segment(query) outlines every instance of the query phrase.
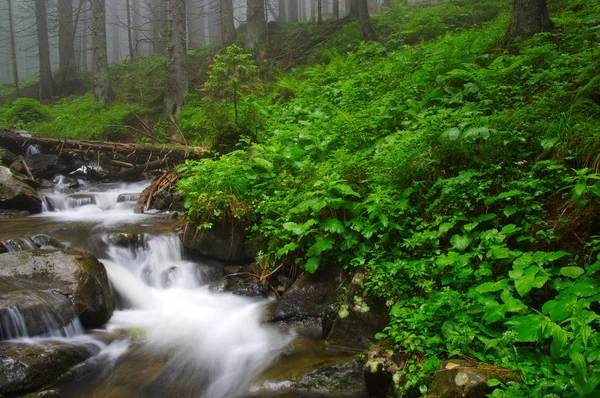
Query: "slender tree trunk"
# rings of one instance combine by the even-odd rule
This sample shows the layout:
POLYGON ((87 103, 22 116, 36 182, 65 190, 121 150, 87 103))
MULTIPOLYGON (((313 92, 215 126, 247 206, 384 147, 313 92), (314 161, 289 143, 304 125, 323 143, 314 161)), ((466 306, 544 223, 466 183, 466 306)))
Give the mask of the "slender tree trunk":
POLYGON ((553 30, 554 26, 549 17, 546 0, 513 0, 512 5, 512 11, 511 20, 507 31, 504 40, 505 45, 508 44, 518 37, 527 38, 537 33, 551 31, 553 30))
POLYGON ((167 52, 166 75, 165 106, 165 117, 175 123, 183 105, 187 91, 187 80, 185 68, 185 0, 168 0, 168 41, 167 52))
POLYGON ((219 5, 218 1, 212 0, 208 0, 207 4, 208 12, 208 20, 209 42, 212 44, 217 44, 221 43, 222 38, 221 37, 220 20, 220 16, 219 5))
POLYGON ((129 57, 132 62, 135 58, 133 42, 132 28, 131 7, 130 0, 126 0, 126 9, 127 27, 128 41, 129 53, 129 57))
POLYGON ((73 5, 72 0, 59 0, 58 6, 59 14, 59 68, 58 75, 61 81, 61 84, 69 77, 77 73, 74 46, 74 33, 73 5))
POLYGON ((247 0, 247 25, 245 41, 245 48, 250 51, 254 50, 256 44, 264 37, 266 33, 265 10, 264 0, 247 0))
POLYGON ((352 21, 354 20, 358 20, 359 18, 359 3, 358 5, 359 0, 349 0, 348 2, 347 0, 348 8, 347 12, 348 10, 347 18, 352 21))
POLYGON ((140 9, 138 0, 130 0, 131 4, 131 8, 132 16, 131 18, 132 22, 131 31, 132 29, 133 52, 133 56, 139 55, 139 30, 141 29, 140 22, 140 9))
POLYGON ((366 42, 371 41, 378 41, 376 34, 371 23, 367 2, 367 0, 356 0, 357 4, 356 3, 357 9, 358 17, 362 32, 363 36, 363 40, 366 42))
POLYGON ((339 12, 339 1, 341 0, 332 0, 332 19, 334 20, 338 20, 339 18, 340 13, 339 12))
POLYGON ((45 0, 35 0, 35 5, 36 19, 39 61, 40 89, 40 99, 48 99, 53 95, 54 85, 51 69, 49 46, 48 38, 47 17, 46 3, 45 0))
POLYGON ((153 0, 151 7, 152 9, 152 18, 153 32, 152 49, 155 54, 164 54, 166 49, 167 41, 167 0, 153 0))
POLYGON ((230 44, 234 40, 236 32, 235 32, 233 12, 233 4, 232 0, 220 0, 220 7, 219 9, 220 13, 221 31, 221 35, 222 41, 226 44, 230 44))
POLYGON ((287 21, 286 12, 286 0, 278 0, 278 20, 279 22, 283 22, 287 21))
POLYGON ((288 11, 289 21, 292 22, 298 22, 299 20, 299 0, 288 0, 288 11))
POLYGON ((15 41, 13 21, 12 6, 12 0, 7 0, 8 6, 9 29, 11 52, 11 56, 13 75, 16 96, 20 96, 19 82, 18 67, 17 61, 15 41))
POLYGON ((107 36, 111 38, 111 43, 110 48, 111 52, 111 62, 116 62, 121 59, 120 44, 119 36, 120 27, 118 15, 118 11, 119 3, 110 1, 108 3, 109 14, 108 25, 110 29, 107 36))
POLYGON ((310 22, 313 23, 316 21, 316 0, 309 0, 310 10, 310 22))
POLYGON ((106 29, 105 12, 105 0, 91 0, 91 8, 92 20, 91 27, 92 31, 93 65, 93 79, 95 103, 109 106, 112 100, 113 93, 109 75, 107 55, 106 29))
POLYGON ((203 1, 189 1, 190 11, 187 16, 188 20, 188 26, 189 32, 188 34, 190 43, 189 44, 189 48, 197 48, 206 42, 205 37, 205 16, 203 11, 204 5, 203 1))
POLYGON ((317 23, 322 25, 323 19, 322 0, 317 0, 317 23))

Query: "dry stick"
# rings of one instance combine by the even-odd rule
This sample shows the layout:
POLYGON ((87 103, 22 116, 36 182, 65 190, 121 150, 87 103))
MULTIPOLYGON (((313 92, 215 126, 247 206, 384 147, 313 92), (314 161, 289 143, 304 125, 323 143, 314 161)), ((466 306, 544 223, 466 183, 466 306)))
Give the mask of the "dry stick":
POLYGON ((181 136, 182 139, 184 144, 187 146, 188 144, 183 134, 183 133, 176 123, 172 121, 172 122, 175 126, 175 127, 181 136))
POLYGON ((26 172, 29 177, 30 180, 34 180, 34 178, 28 167, 28 166, 25 160, 23 159, 21 159, 22 165, 23 165, 26 172))
POLYGON ((99 124, 101 125, 95 124, 91 124, 91 126, 108 127, 126 127, 131 129, 151 139, 160 144, 164 144, 165 143, 159 140, 155 137, 141 130, 134 127, 128 125, 126 126, 111 124, 99 124))

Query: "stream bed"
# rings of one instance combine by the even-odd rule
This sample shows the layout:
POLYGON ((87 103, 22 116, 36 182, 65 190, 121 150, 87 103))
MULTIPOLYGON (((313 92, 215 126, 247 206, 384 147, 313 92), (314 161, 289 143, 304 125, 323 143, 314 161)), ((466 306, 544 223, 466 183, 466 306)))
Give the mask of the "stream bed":
MULTIPOLYGON (((342 351, 324 349, 319 340, 298 337, 293 329, 278 327, 265 321, 265 312, 271 300, 214 292, 209 289, 209 283, 222 276, 223 265, 213 260, 186 257, 176 230, 180 224, 167 213, 135 214, 136 197, 150 181, 134 183, 83 184, 74 192, 54 191, 45 193, 44 212, 36 216, 0 219, 0 241, 11 252, 11 245, 27 246, 28 238, 40 233, 50 235, 66 247, 88 251, 97 257, 105 266, 117 305, 112 317, 102 330, 84 332, 77 324, 67 331, 58 331, 42 337, 29 337, 25 331, 18 329, 18 313, 10 321, 15 332, 13 338, 31 344, 42 344, 50 340, 95 346, 97 354, 64 376, 53 386, 63 397, 153 397, 350 396, 342 394, 323 395, 328 386, 308 384, 299 390, 290 390, 290 380, 318 366, 349 362, 355 355, 342 351)), ((333 382, 327 379, 320 384, 333 382)))

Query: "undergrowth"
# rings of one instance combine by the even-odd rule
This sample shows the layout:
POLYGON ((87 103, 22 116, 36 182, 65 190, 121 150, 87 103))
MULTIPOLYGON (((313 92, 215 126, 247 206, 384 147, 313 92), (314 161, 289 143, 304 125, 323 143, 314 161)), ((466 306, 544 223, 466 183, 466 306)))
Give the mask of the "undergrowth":
POLYGON ((557 29, 506 48, 499 47, 507 25, 508 11, 500 6, 485 8, 485 2, 455 2, 421 11, 400 7, 375 21, 391 20, 384 41, 339 51, 335 39, 313 50, 321 64, 300 66, 271 83, 269 93, 252 99, 263 122, 255 124, 256 141, 241 140, 238 150, 209 161, 189 162, 180 168, 186 178, 180 182, 192 220, 205 229, 225 215, 249 225, 248 232, 265 242, 261 255, 271 267, 301 267, 311 273, 335 264, 368 270, 367 292, 387 300, 390 323, 377 337, 392 339, 396 349, 407 353, 409 360, 397 378, 399 394, 426 390, 438 365, 445 359, 465 356, 518 371, 521 381, 505 385, 491 380, 492 397, 592 397, 600 382, 599 291, 598 286, 600 235, 597 225, 600 206, 600 112, 592 80, 597 78, 600 55, 600 7, 592 2, 558 3, 551 10, 557 29))

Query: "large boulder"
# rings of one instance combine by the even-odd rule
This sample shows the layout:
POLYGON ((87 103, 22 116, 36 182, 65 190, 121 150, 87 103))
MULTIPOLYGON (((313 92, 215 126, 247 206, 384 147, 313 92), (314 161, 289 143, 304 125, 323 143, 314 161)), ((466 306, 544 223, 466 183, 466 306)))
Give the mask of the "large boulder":
POLYGON ((27 156, 25 160, 29 169, 33 176, 37 178, 52 179, 57 174, 66 175, 78 169, 82 165, 79 163, 74 163, 72 160, 52 154, 35 153, 27 156))
POLYGON ((184 230, 182 238, 182 243, 185 248, 206 256, 224 261, 241 263, 247 260, 245 248, 245 235, 243 226, 223 226, 217 223, 208 229, 197 229, 189 223, 184 230))
POLYGON ((27 179, 23 176, 14 172, 6 167, 0 165, 0 209, 10 209, 25 210, 35 214, 41 212, 41 201, 38 196, 37 191, 27 183, 27 179))
POLYGON ((9 166, 18 158, 13 153, 3 148, 0 148, 0 163, 5 166, 9 166))
POLYGON ((85 328, 96 328, 106 323, 112 314, 113 306, 105 267, 90 253, 73 250, 34 250, 12 252, 0 254, 0 317, 6 319, 17 310, 26 328, 29 335, 45 334, 50 328, 63 327, 72 321, 74 317, 78 317, 85 328), (52 322, 46 322, 48 317, 52 318, 52 322))
POLYGON ((366 279, 366 274, 364 270, 360 270, 355 273, 345 298, 337 313, 337 315, 326 338, 326 344, 336 346, 362 350, 366 349, 375 342, 375 334, 383 329, 387 324, 387 308, 383 299, 366 295, 364 291, 364 283, 366 279))
POLYGON ((487 396, 491 393, 491 389, 487 385, 488 380, 495 379, 505 383, 512 381, 518 381, 519 377, 514 373, 508 370, 483 363, 471 362, 463 360, 449 360, 442 363, 438 369, 434 377, 434 383, 425 396, 427 398, 445 398, 449 397, 464 398, 478 398, 487 396))
POLYGON ((78 345, 55 342, 48 342, 41 344, 34 344, 12 342, 0 343, 0 394, 14 394, 32 391, 48 385, 75 365, 82 362, 98 352, 98 347, 91 345, 78 345))
POLYGON ((320 337, 325 335, 328 330, 323 330, 324 319, 326 314, 326 310, 337 303, 338 289, 344 279, 345 275, 341 267, 325 267, 314 274, 305 274, 299 277, 293 285, 284 293, 279 301, 274 307, 272 313, 272 320, 290 324, 303 334, 313 334, 320 337))

